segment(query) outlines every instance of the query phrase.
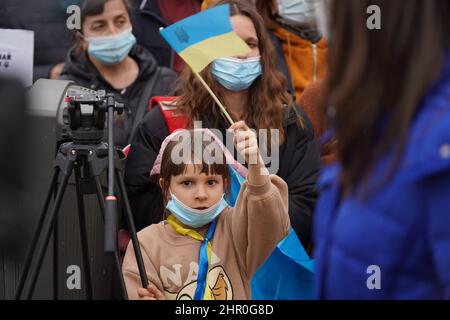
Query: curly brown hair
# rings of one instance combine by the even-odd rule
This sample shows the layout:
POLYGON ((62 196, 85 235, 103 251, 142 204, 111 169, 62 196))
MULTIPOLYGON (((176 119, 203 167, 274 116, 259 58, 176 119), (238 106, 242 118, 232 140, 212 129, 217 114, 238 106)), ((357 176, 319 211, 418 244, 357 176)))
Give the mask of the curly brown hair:
MULTIPOLYGON (((279 129, 279 143, 283 144, 285 137, 283 126, 284 117, 283 104, 293 108, 293 99, 287 91, 287 83, 284 76, 277 70, 277 59, 275 51, 261 17, 257 12, 253 5, 246 0, 222 0, 216 2, 214 6, 226 4, 230 4, 231 16, 242 15, 251 19, 255 27, 259 43, 263 73, 250 87, 247 104, 248 108, 244 113, 242 119, 254 130, 268 129, 268 142, 271 138, 270 130, 279 129)), ((220 119, 220 110, 212 98, 193 72, 189 68, 185 68, 180 77, 177 91, 181 93, 176 103, 181 113, 189 118, 189 128, 193 128, 193 122, 200 119, 208 108, 213 108, 210 112, 215 119, 220 119)), ((224 101, 220 86, 212 76, 210 65, 199 74, 217 95, 220 101, 224 101)), ((298 123, 302 125, 301 118, 298 123)))

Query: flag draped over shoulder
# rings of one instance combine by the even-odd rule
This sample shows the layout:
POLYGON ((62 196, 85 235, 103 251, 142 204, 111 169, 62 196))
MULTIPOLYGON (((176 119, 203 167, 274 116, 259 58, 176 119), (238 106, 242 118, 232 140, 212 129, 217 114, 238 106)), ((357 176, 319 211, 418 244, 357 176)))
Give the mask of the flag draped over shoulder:
POLYGON ((250 48, 247 45, 238 35, 234 33, 230 20, 230 7, 228 4, 211 8, 189 17, 169 26, 161 30, 160 33, 169 44, 192 69, 196 73, 201 71, 214 60, 223 57, 227 57, 239 55, 250 52, 250 48))
MULTIPOLYGON (((303 247, 295 232, 291 227, 289 235, 280 242, 269 257, 257 271, 251 280, 252 300, 310 300, 314 298, 314 278, 315 262, 309 256, 303 247)), ((229 165, 231 178, 231 191, 228 203, 233 207, 239 193, 241 186, 245 179, 240 173, 229 165)))
POLYGON ((251 281, 251 285, 252 299, 257 300, 310 300, 314 299, 314 283, 315 261, 311 259, 304 249, 295 232, 291 227, 289 235, 279 243, 272 253, 262 266, 256 272, 251 281))

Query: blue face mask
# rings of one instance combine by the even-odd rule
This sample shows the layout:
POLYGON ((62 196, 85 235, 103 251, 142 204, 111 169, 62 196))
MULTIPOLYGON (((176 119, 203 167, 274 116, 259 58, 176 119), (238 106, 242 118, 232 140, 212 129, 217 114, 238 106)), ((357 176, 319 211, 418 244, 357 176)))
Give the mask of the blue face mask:
POLYGON ((136 39, 132 33, 132 29, 130 27, 129 29, 119 34, 111 36, 99 37, 92 37, 86 38, 89 44, 88 49, 88 53, 96 59, 101 63, 107 65, 114 65, 119 63, 125 59, 128 55, 133 46, 136 44, 136 39))
POLYGON ((262 74, 261 57, 256 57, 245 59, 229 58, 220 58, 213 61, 211 71, 216 80, 225 88, 232 91, 240 91, 248 89, 258 77, 262 74))
POLYGON ((201 227, 210 223, 219 216, 226 207, 228 207, 228 204, 224 198, 224 196, 222 196, 221 200, 211 207, 207 209, 203 210, 199 210, 191 208, 187 206, 182 202, 178 199, 171 193, 171 200, 169 200, 166 207, 179 221, 188 226, 195 228, 201 227))

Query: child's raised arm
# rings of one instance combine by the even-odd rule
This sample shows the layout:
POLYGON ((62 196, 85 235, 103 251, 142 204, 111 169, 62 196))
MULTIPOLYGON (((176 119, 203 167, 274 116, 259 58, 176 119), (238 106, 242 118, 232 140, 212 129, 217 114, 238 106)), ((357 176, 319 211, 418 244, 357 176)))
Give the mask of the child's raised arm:
POLYGON ((248 165, 248 174, 247 179, 251 185, 262 185, 268 180, 269 176, 269 172, 265 166, 259 151, 257 138, 255 132, 249 129, 249 128, 244 121, 239 121, 232 125, 229 130, 234 132, 234 140, 236 147, 238 151, 244 158, 248 165))
POLYGON ((249 280, 254 273, 269 256, 281 240, 289 233, 290 223, 288 212, 288 186, 279 176, 270 175, 264 164, 259 152, 258 144, 255 133, 249 129, 242 120, 229 128, 235 135, 236 148, 245 159, 248 164, 248 171, 247 180, 242 186, 235 206, 225 220, 230 225, 231 238, 237 251, 238 261, 249 280))

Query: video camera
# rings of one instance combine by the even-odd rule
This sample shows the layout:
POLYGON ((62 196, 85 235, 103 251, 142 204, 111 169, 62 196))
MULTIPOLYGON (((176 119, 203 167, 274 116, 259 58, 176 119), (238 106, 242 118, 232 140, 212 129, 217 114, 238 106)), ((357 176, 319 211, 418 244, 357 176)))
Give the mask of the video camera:
POLYGON ((115 101, 114 93, 107 93, 103 90, 97 91, 77 86, 69 86, 65 100, 67 105, 63 112, 63 123, 70 128, 69 132, 63 132, 63 137, 69 138, 79 144, 96 144, 100 143, 104 135, 104 131, 106 123, 106 117, 109 107, 112 106, 117 114, 122 114, 124 109, 124 105, 115 101))

